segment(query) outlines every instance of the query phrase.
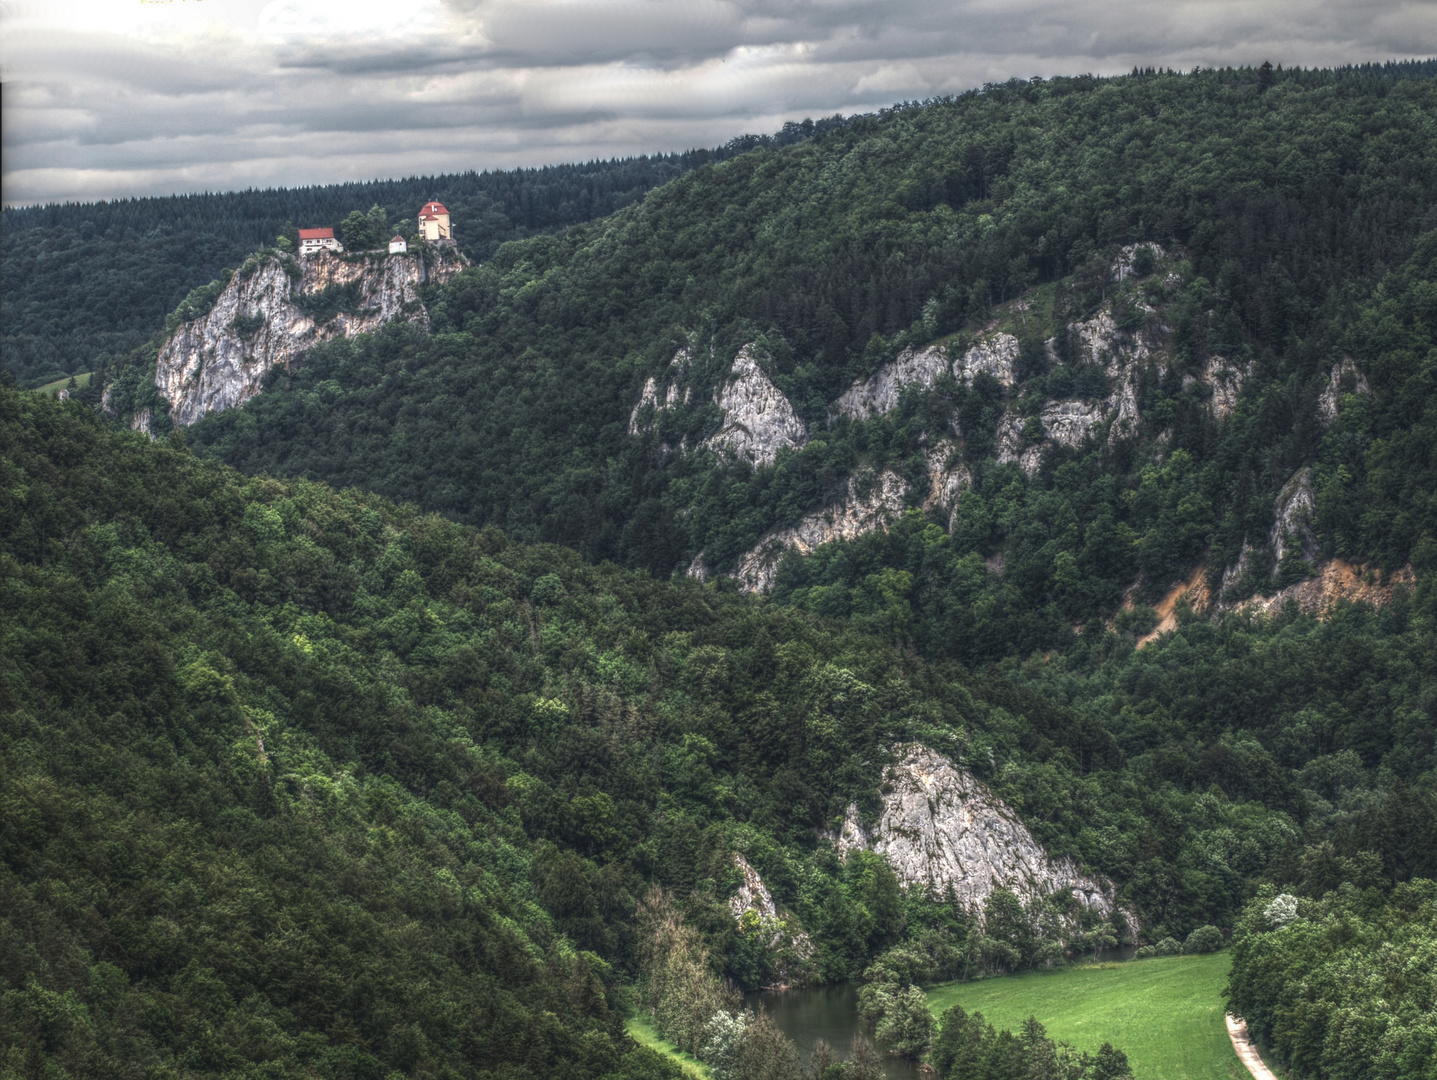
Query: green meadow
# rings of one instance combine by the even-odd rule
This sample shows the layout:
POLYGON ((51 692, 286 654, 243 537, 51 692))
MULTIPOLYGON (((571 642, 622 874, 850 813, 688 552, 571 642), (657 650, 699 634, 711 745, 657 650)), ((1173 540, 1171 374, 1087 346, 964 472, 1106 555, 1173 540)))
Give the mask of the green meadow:
MULTIPOLYGON (((68 386, 70 376, 66 376, 35 388, 35 392, 56 396, 60 390, 68 386)), ((88 386, 91 376, 91 372, 77 373, 74 377, 78 388, 84 388, 88 386)))
POLYGON ((928 991, 929 1005, 936 1017, 955 1004, 980 1013, 998 1028, 1017 1029, 1030 1014, 1045 1025, 1049 1036, 1093 1052, 1106 1040, 1126 1052, 1138 1080, 1246 1080, 1248 1074, 1234 1053, 1224 1025, 1223 989, 1231 958, 1226 952, 1204 956, 1184 956, 1091 965, 963 983, 946 983, 928 991))
POLYGON ((697 1080, 710 1080, 711 1074, 709 1068, 665 1038, 656 1031, 650 1023, 640 1017, 632 1017, 626 1021, 626 1027, 629 1035, 637 1042, 644 1046, 664 1054, 679 1064, 687 1075, 697 1080))

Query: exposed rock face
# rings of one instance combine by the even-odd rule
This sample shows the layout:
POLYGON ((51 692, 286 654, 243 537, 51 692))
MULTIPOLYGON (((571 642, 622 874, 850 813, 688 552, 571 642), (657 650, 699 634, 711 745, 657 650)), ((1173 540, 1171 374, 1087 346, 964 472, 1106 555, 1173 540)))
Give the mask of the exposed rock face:
MULTIPOLYGON (((687 373, 691 354, 688 348, 681 348, 672 358, 662 379, 662 383, 651 376, 645 380, 639 400, 632 410, 628 430, 631 435, 639 435, 651 424, 658 413, 688 402, 691 395, 691 388, 680 385, 687 373), (646 406, 651 407, 653 412, 645 413, 646 406)), ((664 451, 683 449, 685 441, 681 439, 677 445, 663 444, 664 451)))
POLYGON ((1415 573, 1410 565, 1384 576, 1380 573, 1340 559, 1333 559, 1322 565, 1314 577, 1289 586, 1269 597, 1254 597, 1232 606, 1237 610, 1269 615, 1281 612, 1289 600, 1294 601, 1302 613, 1321 616, 1342 600, 1368 603, 1378 608, 1391 601, 1396 586, 1415 587, 1415 573))
POLYGON ((955 361, 953 367, 955 378, 961 381, 971 381, 972 377, 980 371, 991 375, 1006 387, 1014 384, 1014 368, 1019 352, 1019 341, 1011 335, 1001 333, 977 343, 955 361))
POLYGON ((1340 408, 1342 395, 1346 393, 1359 394, 1371 394, 1370 385, 1351 357, 1346 355, 1331 371, 1328 385, 1319 399, 1318 406, 1320 416, 1329 424, 1337 418, 1340 408))
POLYGON ((776 905, 758 873, 747 861, 742 854, 735 854, 735 862, 742 876, 742 880, 736 893, 729 901, 729 907, 736 920, 741 920, 745 912, 753 911, 762 921, 770 921, 778 919, 779 915, 776 905))
POLYGON ((1063 400, 1050 403, 1042 411, 1042 422, 1049 439, 1068 447, 1079 447, 1098 424, 1103 421, 1106 411, 1104 403, 1081 400, 1063 400))
MULTIPOLYGON (((249 273, 236 273, 208 315, 181 326, 159 352, 155 384, 171 405, 171 417, 176 424, 189 425, 208 413, 234 408, 258 393, 264 376, 277 364, 290 368, 313 346, 337 336, 354 337, 400 317, 427 325, 427 315, 418 299, 418 288, 431 278, 420 255, 381 256, 363 261, 349 261, 325 252, 304 259, 300 278, 293 280, 280 259, 266 258, 249 273), (358 309, 317 325, 294 301, 352 284, 358 291, 358 309)), ((458 262, 444 264, 431 275, 443 281, 457 271, 458 262)))
POLYGON ((850 478, 845 501, 809 515, 794 526, 774 531, 766 536, 740 559, 735 575, 743 592, 765 591, 771 587, 782 555, 791 548, 806 556, 823 543, 856 537, 887 526, 890 521, 902 513, 906 486, 902 478, 894 472, 886 471, 878 475, 867 496, 859 497, 857 478, 850 478))
POLYGON ((1235 364, 1220 356, 1212 356, 1205 362, 1200 381, 1211 389, 1212 395, 1210 406, 1214 417, 1220 421, 1229 417, 1236 408, 1247 373, 1245 367, 1235 364))
POLYGON ((919 744, 909 744, 883 775, 881 816, 874 830, 863 829, 855 806, 851 806, 836 842, 841 855, 856 847, 882 854, 904 886, 924 888, 930 895, 943 897, 950 887, 955 897, 971 909, 980 910, 992 890, 1002 887, 1029 901, 1069 887, 1080 901, 1106 915, 1116 908, 1112 885, 1082 873, 1069 858, 1050 859, 1015 814, 967 770, 955 766, 947 757, 919 744))
POLYGON ((711 449, 726 451, 760 466, 771 465, 782 447, 798 448, 805 441, 806 431, 787 399, 767 377, 758 365, 753 345, 746 345, 740 351, 732 364, 732 378, 715 394, 715 401, 725 414, 723 429, 705 442, 711 449))
POLYGON ((1315 510, 1315 499, 1310 468, 1302 468, 1290 479, 1279 494, 1275 505, 1276 515, 1270 538, 1275 564, 1279 567, 1285 555, 1295 547, 1302 557, 1311 561, 1317 557, 1320 550, 1312 523, 1315 510))
POLYGON ((830 419, 842 414, 861 421, 886 413, 897 407, 904 386, 917 386, 932 390, 940 377, 950 371, 951 366, 944 350, 937 346, 931 346, 915 353, 913 349, 905 349, 896 360, 887 365, 865 382, 856 383, 841 395, 830 411, 830 419))
POLYGON ((778 969, 781 983, 787 983, 802 972, 804 962, 813 952, 811 938, 801 928, 790 913, 780 912, 758 873, 740 853, 733 856, 741 875, 738 891, 729 900, 730 911, 743 932, 760 934, 770 949, 780 950, 778 969))
POLYGON ((1079 362, 1101 365, 1111 376, 1130 363, 1147 361, 1153 355, 1153 346, 1145 334, 1129 334, 1119 331, 1113 318, 1110 305, 1106 305, 1085 322, 1070 324, 1069 330, 1075 335, 1079 362))
POLYGON ((841 415, 864 420, 887 413, 898 406, 903 388, 910 386, 932 389, 941 377, 950 373, 961 381, 969 381, 980 371, 991 375, 1005 386, 1012 386, 1019 345, 1017 339, 1011 335, 1000 333, 977 343, 951 364, 944 349, 936 345, 917 351, 906 349, 893 361, 867 380, 855 383, 837 399, 830 411, 830 421, 841 415))
POLYGON ((1029 475, 1034 474, 1039 468, 1041 457, 1041 447, 1036 445, 1024 446, 1025 420, 1016 414, 1007 413, 999 422, 995 437, 995 448, 997 461, 1001 464, 1017 463, 1029 475))
POLYGON ((949 530, 953 528, 958 502, 963 492, 972 487, 972 476, 967 466, 955 460, 959 447, 952 440, 944 438, 939 440, 925 451, 929 485, 929 491, 923 503, 925 509, 937 508, 949 512, 949 530))
POLYGON ((1110 445, 1121 439, 1134 437, 1138 434, 1139 416, 1136 391, 1136 371, 1130 367, 1123 375, 1121 382, 1109 405, 1113 419, 1109 428, 1108 439, 1110 445))
POLYGON ((1149 247, 1157 259, 1167 258, 1168 254, 1159 244, 1151 242, 1142 243, 1126 245, 1119 251, 1112 268, 1112 276, 1114 280, 1121 282, 1133 275, 1136 253, 1140 247, 1149 247))

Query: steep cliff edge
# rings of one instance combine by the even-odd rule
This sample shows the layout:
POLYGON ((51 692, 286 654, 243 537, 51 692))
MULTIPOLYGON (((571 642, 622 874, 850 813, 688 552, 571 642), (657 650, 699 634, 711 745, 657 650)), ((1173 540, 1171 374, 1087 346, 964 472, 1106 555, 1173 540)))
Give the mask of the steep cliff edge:
POLYGON ((427 265, 423 254, 372 256, 360 259, 323 253, 298 261, 271 256, 254 259, 233 276, 207 315, 181 325, 160 349, 155 376, 156 387, 169 402, 171 419, 182 426, 194 423, 208 413, 234 408, 258 393, 264 377, 276 364, 291 368, 309 348, 336 337, 353 337, 399 319, 427 326, 428 319, 418 289, 428 282, 448 280, 462 265, 454 260, 427 265))
POLYGON ((1070 858, 1050 858, 1011 809, 966 770, 954 765, 948 758, 918 743, 901 748, 899 759, 885 770, 881 792, 882 804, 877 824, 870 829, 860 822, 856 806, 851 806, 836 841, 840 855, 858 847, 883 855, 902 885, 921 888, 942 897, 950 887, 956 900, 977 911, 996 887, 1006 889, 1027 902, 1069 888, 1076 899, 1107 917, 1117 906, 1112 885, 1083 873, 1070 858))

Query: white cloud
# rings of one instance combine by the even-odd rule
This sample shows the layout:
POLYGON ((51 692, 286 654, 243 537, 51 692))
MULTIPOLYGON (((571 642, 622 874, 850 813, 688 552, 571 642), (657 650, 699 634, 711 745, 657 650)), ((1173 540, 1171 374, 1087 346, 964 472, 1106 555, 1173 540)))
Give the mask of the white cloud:
POLYGON ((1076 5, 1067 0, 535 0, 178 0, 60 0, 44 3, 0 3, 4 199, 6 204, 263 185, 295 184, 549 162, 713 145, 743 132, 772 130, 786 119, 863 110, 1010 77, 1127 70, 1135 64, 1179 67, 1276 61, 1307 66, 1437 54, 1437 5, 1399 0, 1287 0, 1259 5, 1246 0, 1115 0, 1103 5, 1076 5))

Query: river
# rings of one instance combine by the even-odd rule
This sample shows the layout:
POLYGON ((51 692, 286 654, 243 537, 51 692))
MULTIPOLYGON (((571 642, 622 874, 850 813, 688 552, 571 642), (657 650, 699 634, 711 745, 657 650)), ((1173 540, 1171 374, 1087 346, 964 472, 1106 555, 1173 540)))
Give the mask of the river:
MULTIPOLYGON (((837 1058, 849 1059, 852 1038, 865 1028, 858 1014, 858 982, 827 986, 779 991, 756 991, 745 995, 745 1004, 755 1010, 763 1006, 786 1036, 795 1043, 805 1065, 817 1041, 822 1038, 832 1047, 837 1058)), ((888 1080, 916 1080, 918 1069, 916 1063, 884 1056, 884 1071, 888 1080)), ((865 1032, 871 1041, 872 1031, 865 1032)))

